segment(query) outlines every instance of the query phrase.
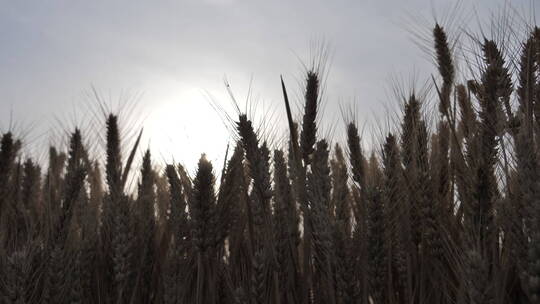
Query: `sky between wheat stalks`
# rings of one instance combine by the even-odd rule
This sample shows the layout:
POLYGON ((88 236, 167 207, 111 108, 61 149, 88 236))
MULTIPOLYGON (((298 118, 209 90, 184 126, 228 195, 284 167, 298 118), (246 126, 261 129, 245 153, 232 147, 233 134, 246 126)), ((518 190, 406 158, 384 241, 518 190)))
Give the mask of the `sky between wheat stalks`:
POLYGON ((201 153, 206 152, 209 158, 220 162, 231 136, 219 114, 212 108, 210 100, 224 107, 229 114, 234 115, 223 79, 227 78, 242 110, 250 87, 252 94, 250 99, 257 110, 255 121, 267 117, 266 132, 268 139, 278 144, 285 133, 280 131, 271 132, 272 127, 281 128, 285 118, 279 79, 282 73, 297 107, 301 105, 302 62, 309 62, 310 42, 325 42, 331 54, 326 84, 323 135, 333 136, 332 141, 339 141, 343 120, 339 109, 354 107, 358 123, 386 128, 388 111, 395 112, 398 104, 391 92, 392 83, 407 84, 414 74, 420 87, 435 71, 432 60, 416 43, 420 42, 410 31, 428 35, 435 17, 452 26, 452 32, 487 21, 492 13, 499 14, 504 3, 510 3, 521 19, 534 20, 534 1, 462 1, 457 14, 452 14, 456 1, 415 0, 409 1, 246 1, 224 0, 160 1, 0 1, 0 132, 14 129, 27 139, 26 152, 38 158, 44 158, 43 147, 51 143, 61 144, 62 131, 78 124, 95 132, 103 132, 102 115, 95 121, 96 104, 92 87, 113 110, 119 100, 135 100, 126 133, 133 133, 144 124, 143 147, 151 147, 158 161, 181 161, 192 169, 201 153))

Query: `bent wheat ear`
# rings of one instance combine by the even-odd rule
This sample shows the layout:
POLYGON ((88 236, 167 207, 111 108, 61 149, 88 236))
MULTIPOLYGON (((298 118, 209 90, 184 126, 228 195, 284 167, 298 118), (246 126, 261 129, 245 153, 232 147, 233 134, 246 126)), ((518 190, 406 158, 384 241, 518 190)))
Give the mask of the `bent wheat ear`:
POLYGON ((127 180, 131 167, 133 161, 139 144, 143 133, 143 129, 141 129, 128 158, 126 164, 126 165, 122 174, 121 185, 122 183, 122 188, 124 188, 127 181, 127 180))
POLYGON ((287 118, 290 134, 290 143, 293 159, 298 160, 299 158, 298 149, 298 140, 297 129, 293 120, 289 101, 288 96, 283 78, 284 77, 280 76, 282 89, 286 110, 287 118))

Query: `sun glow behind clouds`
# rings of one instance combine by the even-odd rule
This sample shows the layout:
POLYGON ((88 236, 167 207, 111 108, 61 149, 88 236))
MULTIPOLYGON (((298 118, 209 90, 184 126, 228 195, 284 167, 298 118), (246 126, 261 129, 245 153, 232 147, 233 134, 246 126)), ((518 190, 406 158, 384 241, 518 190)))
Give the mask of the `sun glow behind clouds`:
MULTIPOLYGON (((145 133, 145 138, 157 164, 181 163, 191 172, 195 171, 198 160, 202 153, 206 154, 208 159, 212 161, 217 174, 222 163, 227 144, 231 140, 231 136, 217 112, 212 107, 208 96, 202 89, 176 82, 172 80, 167 80, 149 89, 144 99, 144 108, 149 110, 148 117, 144 123, 145 133)), ((219 100, 228 97, 219 95, 219 100)), ((220 91, 226 91, 222 87, 220 91)))

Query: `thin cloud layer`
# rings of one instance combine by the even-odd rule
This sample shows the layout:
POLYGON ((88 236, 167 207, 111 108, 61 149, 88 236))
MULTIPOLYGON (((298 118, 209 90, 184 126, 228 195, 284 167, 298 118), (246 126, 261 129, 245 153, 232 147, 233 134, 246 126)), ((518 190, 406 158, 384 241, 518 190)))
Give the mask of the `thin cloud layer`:
MULTIPOLYGON (((222 124, 209 105, 208 93, 218 100, 228 98, 223 83, 225 74, 240 98, 244 99, 252 78, 254 97, 264 101, 270 108, 282 106, 278 75, 283 74, 292 91, 301 80, 301 60, 309 60, 309 41, 324 41, 329 45, 332 53, 326 94, 328 119, 339 119, 339 101, 356 101, 360 120, 385 110, 383 103, 389 104, 387 88, 391 74, 405 74, 414 69, 426 79, 433 70, 431 64, 421 53, 408 30, 422 25, 422 18, 433 21, 433 14, 443 17, 455 5, 454 1, 256 1, 208 0, 203 1, 165 1, 157 2, 109 1, 75 2, 71 1, 2 1, 0 13, 0 109, 0 127, 6 130, 10 114, 23 123, 36 123, 41 134, 46 132, 52 118, 67 109, 82 109, 79 105, 84 102, 83 93, 93 86, 99 91, 111 94, 113 100, 123 90, 144 92, 139 105, 148 115, 149 137, 179 138, 172 148, 188 146, 193 159, 210 146, 180 134, 203 129, 201 122, 189 117, 204 117, 203 121, 213 121, 212 129, 220 128, 222 124), (173 111, 179 111, 176 121, 165 123, 173 111)), ((474 23, 491 13, 483 9, 485 15, 474 15, 474 7, 489 3, 495 12, 505 2, 481 0, 473 4, 461 3, 463 14, 471 14, 474 23)), ((226 141, 219 138, 228 132, 223 128, 222 132, 201 131, 201 137, 214 145, 209 154, 223 152, 226 141)), ((512 1, 512 7, 525 18, 535 15, 529 11, 530 0, 512 1)))

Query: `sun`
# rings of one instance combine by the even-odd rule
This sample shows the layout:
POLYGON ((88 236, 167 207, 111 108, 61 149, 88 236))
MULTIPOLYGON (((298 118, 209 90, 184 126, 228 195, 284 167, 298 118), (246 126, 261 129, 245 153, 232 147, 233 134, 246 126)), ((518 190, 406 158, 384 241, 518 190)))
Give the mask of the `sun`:
POLYGON ((219 168, 225 154, 226 148, 232 137, 219 114, 212 106, 208 96, 202 88, 191 87, 172 82, 153 87, 150 96, 146 96, 145 100, 151 100, 151 104, 147 104, 145 108, 149 108, 149 113, 144 125, 148 145, 157 162, 168 163, 176 163, 181 162, 191 173, 195 169, 199 158, 204 153, 213 163, 215 168, 219 168))

